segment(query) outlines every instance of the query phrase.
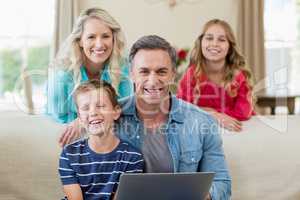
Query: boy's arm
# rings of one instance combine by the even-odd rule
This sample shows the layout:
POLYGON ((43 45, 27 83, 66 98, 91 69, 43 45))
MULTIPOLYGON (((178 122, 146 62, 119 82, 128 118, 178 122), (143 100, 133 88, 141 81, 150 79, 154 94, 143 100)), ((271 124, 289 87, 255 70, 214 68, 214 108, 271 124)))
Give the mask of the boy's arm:
POLYGON ((64 192, 67 197, 68 200, 83 200, 83 197, 81 189, 79 184, 72 184, 68 185, 64 185, 63 188, 64 192))
POLYGON ((69 158, 67 155, 67 150, 68 149, 64 148, 60 156, 59 163, 59 167, 58 169, 61 181, 63 186, 63 190, 68 200, 83 200, 82 190, 81 189, 77 179, 75 171, 71 167, 69 158))
POLYGON ((112 199, 110 200, 116 200, 117 198, 117 190, 113 195, 112 199))

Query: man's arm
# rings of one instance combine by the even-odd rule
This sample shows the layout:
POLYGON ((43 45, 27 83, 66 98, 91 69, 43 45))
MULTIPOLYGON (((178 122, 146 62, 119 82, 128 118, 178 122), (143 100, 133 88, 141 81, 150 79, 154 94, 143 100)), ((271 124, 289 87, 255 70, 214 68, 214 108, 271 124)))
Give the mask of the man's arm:
POLYGON ((222 139, 218 129, 220 129, 213 118, 209 117, 208 121, 209 127, 205 133, 201 134, 203 145, 203 156, 199 164, 199 171, 210 172, 215 172, 215 175, 212 186, 210 189, 210 195, 212 200, 226 200, 230 199, 231 193, 231 180, 226 162, 222 145, 222 139))
POLYGON ((63 188, 64 192, 67 197, 68 200, 83 200, 83 197, 81 189, 79 184, 72 184, 68 185, 64 185, 63 188))

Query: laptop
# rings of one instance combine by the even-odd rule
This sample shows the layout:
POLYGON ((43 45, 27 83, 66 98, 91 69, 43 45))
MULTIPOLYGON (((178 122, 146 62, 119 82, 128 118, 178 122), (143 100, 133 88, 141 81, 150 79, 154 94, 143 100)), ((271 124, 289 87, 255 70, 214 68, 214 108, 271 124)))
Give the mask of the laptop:
POLYGON ((211 186, 213 180, 214 174, 213 172, 197 172, 193 173, 155 173, 133 174, 127 174, 125 173, 121 175, 120 180, 119 186, 117 192, 117 200, 204 200, 208 193, 211 186))

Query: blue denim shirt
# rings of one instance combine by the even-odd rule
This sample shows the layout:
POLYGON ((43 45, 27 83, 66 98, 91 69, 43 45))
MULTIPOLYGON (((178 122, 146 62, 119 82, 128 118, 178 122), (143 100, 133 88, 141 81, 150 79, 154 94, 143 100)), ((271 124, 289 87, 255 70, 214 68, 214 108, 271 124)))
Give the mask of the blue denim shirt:
MULTIPOLYGON (((211 196, 213 200, 225 200, 230 199, 231 193, 231 180, 225 159, 222 144, 222 139, 219 133, 219 127, 215 120, 206 112, 193 105, 183 101, 171 95, 171 108, 169 114, 168 120, 165 126, 165 131, 167 142, 173 160, 174 172, 215 172, 214 180, 210 192, 211 196)), ((135 97, 129 97, 121 100, 122 111, 123 111, 117 127, 120 138, 127 141, 136 147, 140 149, 143 143, 143 139, 146 132, 144 132, 143 123, 138 117, 136 108, 135 97)))
MULTIPOLYGON (((77 118, 77 110, 72 96, 75 85, 72 72, 63 70, 58 70, 49 72, 48 82, 47 87, 47 108, 46 114, 48 115, 56 121, 62 123, 68 123, 72 121, 77 118)), ((127 64, 121 66, 121 80, 118 87, 119 99, 130 95, 133 93, 133 88, 132 83, 129 78, 129 68, 127 64)), ((111 79, 109 73, 107 64, 105 67, 99 79, 111 83, 111 79)), ((86 70, 84 66, 80 67, 81 83, 86 82, 88 78, 86 70)))

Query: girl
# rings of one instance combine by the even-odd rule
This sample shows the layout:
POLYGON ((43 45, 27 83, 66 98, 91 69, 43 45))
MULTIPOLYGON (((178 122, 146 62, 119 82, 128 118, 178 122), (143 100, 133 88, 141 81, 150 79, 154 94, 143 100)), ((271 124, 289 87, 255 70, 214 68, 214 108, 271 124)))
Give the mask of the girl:
POLYGON ((177 93, 177 97, 189 102, 197 105, 209 112, 219 121, 222 126, 228 129, 236 131, 241 131, 242 125, 240 121, 247 120, 254 114, 253 108, 252 81, 252 75, 246 65, 244 57, 238 50, 233 32, 229 24, 224 21, 218 19, 214 19, 207 22, 204 27, 202 33, 197 39, 191 55, 191 64, 187 71, 180 82, 179 88, 177 93))

